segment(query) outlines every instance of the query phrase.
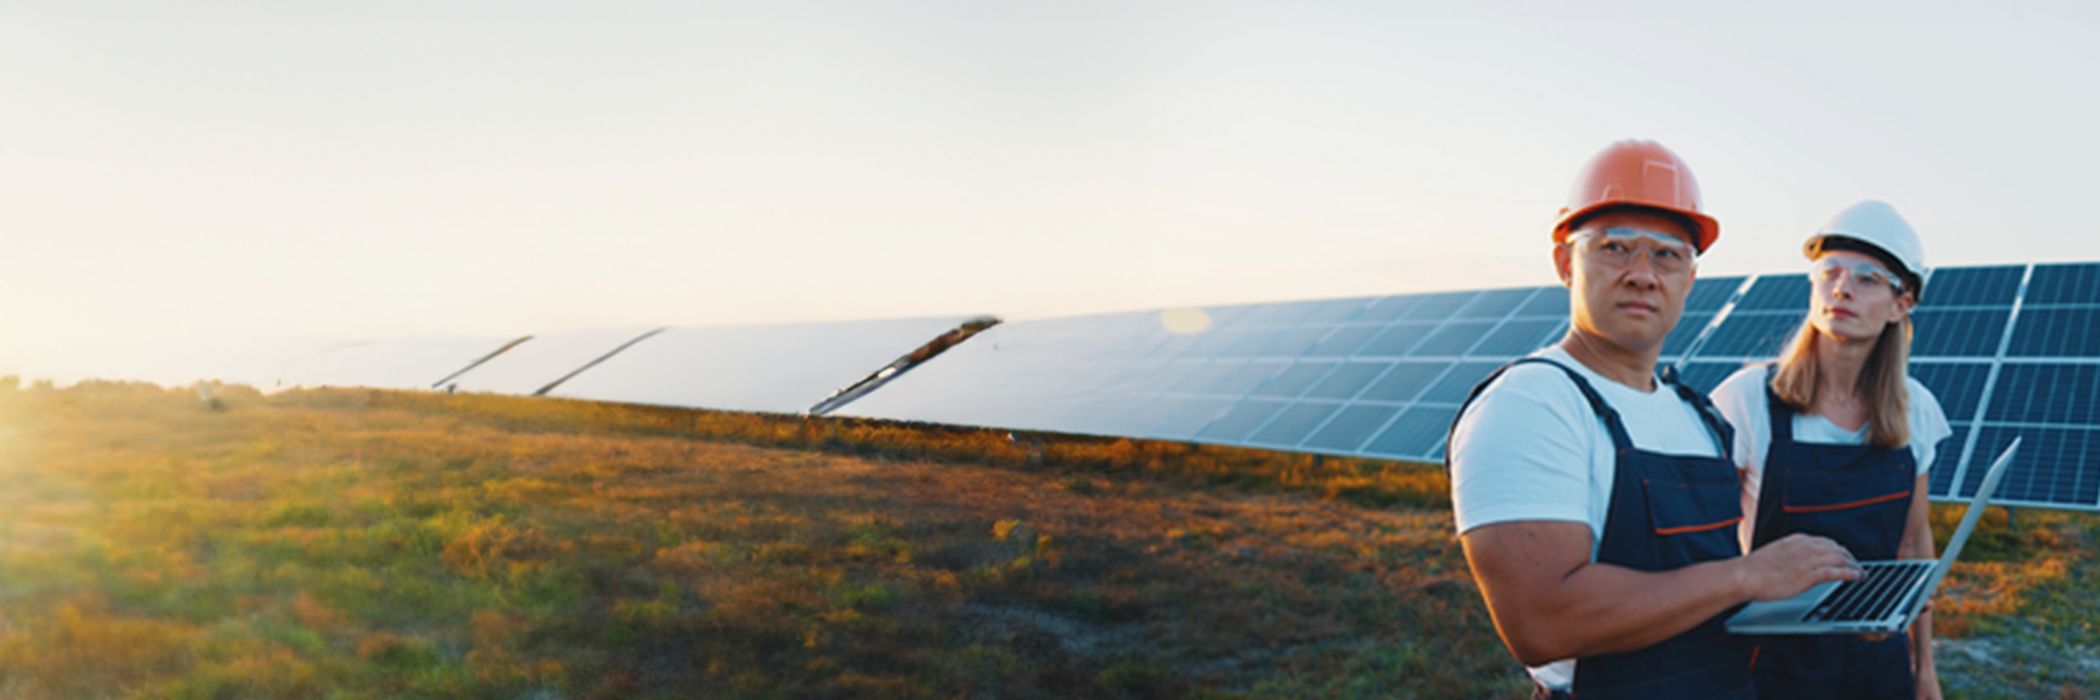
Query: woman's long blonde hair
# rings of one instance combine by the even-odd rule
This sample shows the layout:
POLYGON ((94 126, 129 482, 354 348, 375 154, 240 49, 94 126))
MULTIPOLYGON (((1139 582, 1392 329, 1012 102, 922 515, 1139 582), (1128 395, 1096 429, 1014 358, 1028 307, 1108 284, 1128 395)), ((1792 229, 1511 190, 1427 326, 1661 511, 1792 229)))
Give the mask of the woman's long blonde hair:
MULTIPOLYGON (((1888 325, 1880 335, 1859 376, 1856 390, 1864 398, 1870 444, 1883 447, 1901 447, 1909 443, 1907 375, 1908 358, 1913 330, 1907 313, 1901 322, 1888 325)), ((1771 383, 1774 395, 1798 412, 1809 412, 1815 404, 1819 385, 1819 369, 1816 350, 1820 335, 1811 321, 1805 319, 1780 357, 1771 383)))

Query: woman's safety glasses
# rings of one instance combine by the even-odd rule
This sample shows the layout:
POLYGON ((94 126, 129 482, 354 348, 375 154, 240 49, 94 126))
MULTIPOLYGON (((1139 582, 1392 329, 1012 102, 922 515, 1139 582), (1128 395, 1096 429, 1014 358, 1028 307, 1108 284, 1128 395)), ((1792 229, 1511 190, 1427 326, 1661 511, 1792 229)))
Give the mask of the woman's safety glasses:
POLYGON ((1570 244, 1581 245, 1587 255, 1615 268, 1629 267, 1639 253, 1645 253, 1656 272, 1667 274, 1681 274, 1691 269, 1694 263, 1695 250, 1680 237, 1655 231, 1630 227, 1608 227, 1581 231, 1569 239, 1570 244))
POLYGON ((1867 293, 1885 291, 1893 294, 1903 292, 1902 282, 1885 268, 1870 261, 1845 259, 1833 256, 1827 256, 1817 260, 1811 265, 1809 275, 1811 282, 1818 288, 1827 289, 1838 281, 1841 276, 1850 276, 1854 289, 1867 293))

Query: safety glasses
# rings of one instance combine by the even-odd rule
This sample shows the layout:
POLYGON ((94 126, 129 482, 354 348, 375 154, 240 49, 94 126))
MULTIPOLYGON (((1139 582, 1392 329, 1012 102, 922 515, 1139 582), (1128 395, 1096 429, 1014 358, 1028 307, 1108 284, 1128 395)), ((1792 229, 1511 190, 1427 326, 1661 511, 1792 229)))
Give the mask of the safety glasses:
POLYGON ((1861 292, 1876 292, 1885 291, 1894 294, 1903 292, 1903 284, 1891 271, 1871 261, 1845 259, 1827 255, 1811 264, 1809 273, 1810 281, 1818 288, 1827 289, 1838 282, 1841 276, 1849 276, 1855 289, 1861 292))
POLYGON ((1696 250, 1680 237, 1656 231, 1631 227, 1608 227, 1600 229, 1586 229, 1569 238, 1569 244, 1582 246, 1586 254, 1614 268, 1629 267, 1639 254, 1645 253, 1654 269, 1664 274, 1679 274, 1689 271, 1694 264, 1696 250))

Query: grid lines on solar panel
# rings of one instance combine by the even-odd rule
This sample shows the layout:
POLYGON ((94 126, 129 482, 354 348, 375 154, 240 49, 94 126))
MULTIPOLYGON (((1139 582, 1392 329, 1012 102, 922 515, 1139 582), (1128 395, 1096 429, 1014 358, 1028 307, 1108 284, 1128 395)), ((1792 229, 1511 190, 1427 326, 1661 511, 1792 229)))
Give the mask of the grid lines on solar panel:
POLYGON ((1517 311, 1515 315, 1519 317, 1548 317, 1565 318, 1570 310, 1567 290, 1558 287, 1543 288, 1521 307, 1517 311))
POLYGON ((1199 431, 1195 437, 1211 440, 1233 442, 1244 441, 1255 429, 1282 409, 1285 403, 1281 401, 1261 400, 1246 400, 1233 405, 1225 414, 1199 431))
POLYGON ((1967 443, 1969 424, 1964 421, 1958 421, 1953 424, 1953 434, 1939 444, 1933 463, 1930 467, 1928 489, 1929 496, 1945 499, 1951 499, 1955 496, 1950 492, 1954 481, 1954 475, 1967 443))
POLYGON ((1741 285, 1745 278, 1741 276, 1698 279, 1687 298, 1685 309, 1685 313, 1702 312, 1710 314, 1719 310, 1741 285))
POLYGON ((1410 350, 1409 354, 1413 356, 1437 356, 1454 357, 1466 355, 1469 349, 1488 333, 1496 324, 1490 321, 1462 321, 1454 320, 1440 327, 1427 338, 1410 350))
POLYGON ((1913 312, 1914 333, 1911 354, 1915 357, 1988 357, 1996 355, 2002 340, 2009 309, 1978 309, 1955 310, 1922 308, 1913 312))
POLYGON ((2100 365, 2082 364, 2039 364, 2007 363, 2002 366, 1990 399, 1990 407, 1985 417, 1987 421, 1998 423, 2093 425, 2100 422, 2100 365))
POLYGON ((1679 381, 1689 387, 1702 394, 1711 393, 1718 385, 1735 372, 1743 368, 1744 364, 1740 362, 1727 362, 1696 361, 1686 363, 1679 371, 1679 381))
POLYGON ((1792 332, 1799 327, 1806 312, 1800 311, 1760 312, 1745 313, 1739 310, 1728 316, 1698 349, 1694 356, 1698 358, 1721 357, 1736 357, 1754 359, 1766 359, 1776 356, 1792 332))
POLYGON ((2100 304, 2100 263, 2071 263, 2067 264, 2038 264, 2034 268, 2023 303, 2027 306, 2078 305, 2100 304))
POLYGON ((1430 321, 1439 321, 1449 318, 1468 303, 1480 292, 1470 291, 1461 292, 1443 292, 1426 295, 1407 309, 1400 318, 1407 320, 1430 321))
POLYGON ((1996 266, 1990 267, 1941 268, 1933 270, 1920 303, 1920 308, 1975 306, 2009 307, 2018 295, 2020 282, 2025 273, 2025 266, 1996 266))
POLYGON ((1464 401, 1473 388, 1504 363, 1491 361, 1465 361, 1454 364, 1416 400, 1421 403, 1456 405, 1464 401))
POLYGON ((1951 423, 1960 426, 1965 426, 1973 420, 1991 369, 1989 363, 1912 362, 1909 367, 1910 375, 1931 391, 1951 423))
POLYGON ((2100 431, 2093 428, 2054 428, 1987 425, 1981 431, 1968 468, 1963 472, 1959 497, 1971 497, 1987 473, 1989 465, 2016 436, 2024 439, 1992 497, 1994 503, 2031 504, 2055 507, 2079 507, 2091 509, 2100 504, 2100 472, 2090 467, 2100 456, 2100 431))
POLYGON ((1457 407, 1415 406, 1403 412, 1362 450, 1372 454, 1402 458, 1423 459, 1430 458, 1442 444, 1457 413, 1457 407))
POLYGON ((1690 350, 1693 343, 1712 321, 1714 313, 1687 313, 1681 316, 1677 324, 1665 338, 1660 353, 1662 357, 1678 357, 1690 350))
POLYGON ((2100 307, 2059 307, 2055 308, 2023 308, 2016 322, 2008 354, 2021 357, 2100 357, 2100 329, 2095 329, 2095 324, 2100 322, 2100 307))
POLYGON ((1302 441, 1327 419, 1342 408, 1342 404, 1299 402, 1285 408, 1247 439, 1251 443, 1268 446, 1291 447, 1302 441))
POLYGON ((1472 349, 1469 354, 1480 356, 1521 356, 1537 350, 1553 341, 1558 331, 1565 327, 1566 321, 1559 319, 1513 319, 1504 322, 1472 349))
POLYGON ((1357 404, 1345 407, 1302 444, 1306 448, 1349 452, 1355 452, 1400 411, 1400 407, 1357 404))
POLYGON ((1535 288, 1513 288, 1492 290, 1481 292, 1455 313, 1453 318, 1468 319, 1500 319, 1511 314, 1539 290, 1535 288))
POLYGON ((1805 308, 1811 291, 1811 285, 1805 274, 1778 274, 1760 276, 1737 303, 1736 311, 1794 310, 1805 308))

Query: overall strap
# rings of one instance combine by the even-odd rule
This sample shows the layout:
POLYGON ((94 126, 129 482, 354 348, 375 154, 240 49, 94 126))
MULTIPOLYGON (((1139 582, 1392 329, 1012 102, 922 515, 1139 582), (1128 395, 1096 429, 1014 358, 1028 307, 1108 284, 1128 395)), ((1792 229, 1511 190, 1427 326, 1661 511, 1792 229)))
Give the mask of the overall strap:
POLYGON ((1721 414, 1708 397, 1680 381, 1676 371, 1666 371, 1659 374, 1660 380, 1672 387, 1684 401, 1692 405, 1699 416, 1709 429, 1718 444, 1718 454, 1732 465, 1736 465, 1732 453, 1734 434, 1734 429, 1721 414))
MULTIPOLYGON (((1558 368, 1569 377, 1591 406, 1593 410, 1604 422, 1617 450, 1623 451, 1633 449, 1633 444, 1620 416, 1595 390, 1591 384, 1576 371, 1556 361, 1540 357, 1525 357, 1507 363, 1475 385, 1464 402, 1460 405, 1452 426, 1454 433, 1458 420, 1463 417, 1466 409, 1483 392, 1485 388, 1510 369, 1521 364, 1544 364, 1558 368)), ((1444 460, 1447 471, 1450 466, 1450 456, 1447 448, 1444 460)))
POLYGON ((1773 383, 1776 379, 1777 365, 1773 363, 1767 363, 1767 379, 1762 384, 1766 396, 1772 439, 1773 443, 1794 441, 1792 430, 1793 419, 1795 412, 1788 404, 1779 397, 1773 387, 1773 383))

